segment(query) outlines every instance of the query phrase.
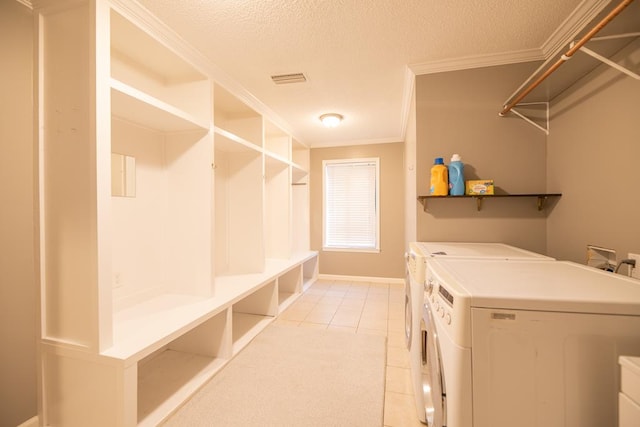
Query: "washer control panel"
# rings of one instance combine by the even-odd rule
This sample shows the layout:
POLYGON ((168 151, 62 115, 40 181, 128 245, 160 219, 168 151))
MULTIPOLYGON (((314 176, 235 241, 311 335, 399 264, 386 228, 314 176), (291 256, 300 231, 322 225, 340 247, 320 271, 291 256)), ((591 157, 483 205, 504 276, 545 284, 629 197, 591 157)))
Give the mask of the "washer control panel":
POLYGON ((438 326, 439 333, 445 333, 450 336, 453 341, 460 345, 465 347, 470 346, 470 331, 469 300, 468 296, 457 287, 455 280, 447 271, 441 270, 438 261, 434 260, 427 265, 427 277, 424 295, 426 303, 430 304, 434 316, 434 320, 438 326))
POLYGON ((432 308, 435 316, 443 319, 446 324, 450 325, 452 321, 452 317, 454 297, 444 286, 442 286, 432 274, 427 274, 427 279, 424 285, 424 296, 425 302, 428 302, 432 308))

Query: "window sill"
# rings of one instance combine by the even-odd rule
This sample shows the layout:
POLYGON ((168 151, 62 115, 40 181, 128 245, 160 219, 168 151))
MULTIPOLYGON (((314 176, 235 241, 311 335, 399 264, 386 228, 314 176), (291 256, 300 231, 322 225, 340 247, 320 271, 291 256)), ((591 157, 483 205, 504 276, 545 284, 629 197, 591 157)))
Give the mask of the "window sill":
POLYGON ((322 251, 327 252, 346 252, 369 253, 379 253, 381 252, 379 248, 348 248, 328 247, 324 247, 323 246, 322 251))

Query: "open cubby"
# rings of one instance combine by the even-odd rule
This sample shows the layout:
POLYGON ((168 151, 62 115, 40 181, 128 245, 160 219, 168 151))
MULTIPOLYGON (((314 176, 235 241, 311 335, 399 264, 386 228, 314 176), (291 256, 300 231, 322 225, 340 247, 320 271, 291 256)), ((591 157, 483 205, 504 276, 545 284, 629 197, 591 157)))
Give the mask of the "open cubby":
POLYGON ((292 156, 291 160, 300 170, 307 171, 310 169, 310 157, 309 148, 295 139, 292 139, 292 156))
POLYGON ((244 298, 232 305, 232 331, 233 349, 234 353, 238 351, 242 348, 265 327, 270 323, 277 314, 277 304, 276 283, 275 280, 268 283, 244 298))
POLYGON ((310 246, 310 205, 309 172, 309 149, 294 139, 292 141, 292 158, 293 162, 291 170, 291 238, 292 242, 291 246, 293 254, 306 251, 310 246))
POLYGON ((278 302, 280 311, 282 311, 294 301, 301 292, 302 286, 302 266, 297 266, 278 277, 278 302))
POLYGON ((112 10, 110 15, 110 70, 112 90, 112 99, 117 115, 127 117, 135 116, 138 122, 151 122, 153 129, 172 128, 170 124, 181 119, 195 123, 202 127, 209 128, 211 107, 210 96, 211 89, 208 77, 170 49, 118 13, 112 10), (161 116, 151 112, 155 106, 159 110, 164 110, 169 113, 161 116))
POLYGON ((291 187, 291 221, 290 225, 291 229, 291 247, 293 253, 297 253, 307 251, 310 245, 310 219, 309 194, 308 175, 305 175, 297 181, 292 182, 291 187))
POLYGON ((266 258, 281 258, 288 259, 291 255, 291 236, 290 232, 291 198, 290 173, 289 166, 285 163, 265 155, 265 183, 264 187, 265 195, 264 218, 266 258))
POLYGON ((183 401, 196 391, 222 367, 231 357, 231 343, 228 331, 228 309, 199 325, 162 348, 138 362, 138 399, 137 416, 139 425, 156 425, 171 412, 183 401))
POLYGON ((316 280, 319 273, 318 257, 313 256, 308 258, 307 260, 302 263, 302 290, 305 290, 316 280))
POLYGON ((263 135, 263 119, 261 115, 220 85, 214 84, 214 124, 217 129, 224 131, 256 147, 262 147, 263 135))
POLYGON ((264 128, 264 147, 266 152, 285 161, 290 161, 291 157, 291 136, 269 121, 265 119, 264 128))
POLYGON ((212 212, 211 187, 193 184, 210 181, 211 171, 209 162, 211 142, 207 132, 196 131, 165 134, 153 131, 114 117, 112 121, 112 151, 135 158, 135 197, 111 197, 112 234, 112 279, 114 299, 113 307, 116 311, 159 294, 168 293, 209 296, 214 292, 210 272, 211 240, 205 231, 211 228, 210 212, 212 212))
POLYGON ((215 276, 257 273, 264 269, 263 224, 263 186, 262 179, 263 173, 261 153, 238 144, 218 145, 220 135, 216 134, 215 165, 215 231, 215 276))

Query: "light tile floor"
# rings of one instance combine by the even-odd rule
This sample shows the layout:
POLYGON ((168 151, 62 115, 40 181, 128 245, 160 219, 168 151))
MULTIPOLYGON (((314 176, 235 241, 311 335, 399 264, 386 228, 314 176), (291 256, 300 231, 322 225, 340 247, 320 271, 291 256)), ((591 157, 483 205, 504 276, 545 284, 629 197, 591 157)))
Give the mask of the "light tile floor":
POLYGON ((384 427, 425 427, 417 418, 411 384, 409 354, 404 341, 404 289, 402 284, 390 284, 318 280, 286 310, 278 318, 276 322, 304 327, 324 329, 337 329, 350 332, 383 335, 387 337, 386 379, 385 388, 384 427))

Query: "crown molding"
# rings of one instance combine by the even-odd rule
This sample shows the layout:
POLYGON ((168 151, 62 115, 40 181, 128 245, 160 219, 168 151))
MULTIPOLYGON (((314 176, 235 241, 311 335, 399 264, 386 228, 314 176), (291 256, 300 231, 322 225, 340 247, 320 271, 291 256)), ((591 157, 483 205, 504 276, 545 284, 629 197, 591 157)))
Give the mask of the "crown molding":
POLYGON ((33 10, 33 5, 31 1, 29 0, 15 0, 19 3, 27 7, 32 10, 33 10))
POLYGON ((197 67, 202 74, 206 74, 209 61, 198 51, 192 47, 179 35, 136 1, 124 0, 108 0, 113 9, 126 18, 133 22, 144 31, 153 35, 153 37, 197 67))
POLYGON ((401 127, 400 132, 401 140, 404 141, 406 137, 408 123, 411 110, 411 104, 414 91, 415 87, 415 75, 413 71, 408 67, 406 67, 405 74, 405 79, 404 81, 401 116, 401 127))
POLYGON ((561 49, 575 38, 578 33, 589 23, 609 4, 611 0, 583 0, 569 16, 562 23, 543 44, 540 48, 526 50, 485 55, 476 55, 451 59, 422 62, 409 65, 410 70, 416 75, 429 74, 452 71, 525 62, 545 60, 554 55, 561 49))
POLYGON ((542 46, 541 49, 546 59, 553 56, 568 45, 612 0, 583 0, 578 6, 549 37, 542 46))
POLYGON ((444 72, 486 67, 493 66, 524 62, 537 61, 545 59, 541 49, 530 49, 520 51, 499 53, 486 55, 475 55, 444 60, 431 61, 409 65, 410 70, 416 75, 430 74, 444 72))

